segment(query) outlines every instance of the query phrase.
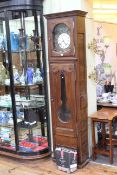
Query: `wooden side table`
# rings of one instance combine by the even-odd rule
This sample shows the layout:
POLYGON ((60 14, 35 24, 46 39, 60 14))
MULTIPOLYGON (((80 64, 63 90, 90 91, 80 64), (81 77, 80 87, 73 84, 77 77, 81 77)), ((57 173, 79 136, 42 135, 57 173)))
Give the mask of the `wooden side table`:
POLYGON ((117 116, 117 109, 111 108, 102 108, 102 109, 96 112, 91 116, 92 126, 92 140, 93 146, 92 150, 93 156, 93 160, 97 159, 96 158, 97 153, 98 154, 107 155, 110 157, 110 164, 114 163, 113 162, 113 149, 112 132, 112 122, 113 118, 117 116), (95 123, 96 123, 99 122, 102 124, 102 145, 101 150, 96 143, 95 138, 95 123), (108 123, 109 125, 109 148, 110 146, 109 150, 106 150, 106 137, 105 124, 108 123))

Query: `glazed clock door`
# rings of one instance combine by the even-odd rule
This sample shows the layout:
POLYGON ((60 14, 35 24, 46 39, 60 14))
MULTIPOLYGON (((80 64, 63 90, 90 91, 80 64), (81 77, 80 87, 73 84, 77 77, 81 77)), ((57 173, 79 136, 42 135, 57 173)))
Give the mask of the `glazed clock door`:
POLYGON ((59 139, 59 136, 63 137, 65 140, 65 137, 69 136, 74 137, 76 133, 75 131, 75 127, 74 126, 76 122, 76 118, 75 93, 75 67, 74 63, 66 63, 60 64, 62 63, 56 64, 58 63, 52 63, 54 64, 50 64, 50 74, 51 92, 51 99, 52 113, 53 127, 54 135, 56 135, 56 138, 59 139))
POLYGON ((73 18, 67 18, 69 17, 62 19, 59 20, 59 24, 57 19, 52 20, 51 23, 48 24, 49 31, 48 36, 50 38, 47 38, 51 41, 50 44, 50 49, 49 49, 50 51, 51 59, 53 59, 53 57, 61 57, 65 56, 66 57, 70 56, 74 56, 75 52, 74 39, 74 22, 73 18))

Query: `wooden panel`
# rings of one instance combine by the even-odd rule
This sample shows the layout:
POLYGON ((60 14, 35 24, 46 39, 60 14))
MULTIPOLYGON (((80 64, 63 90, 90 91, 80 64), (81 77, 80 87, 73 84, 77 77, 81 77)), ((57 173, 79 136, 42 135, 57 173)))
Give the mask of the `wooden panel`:
POLYGON ((80 114, 81 116, 81 120, 87 120, 87 107, 85 110, 81 110, 80 114))
MULTIPOLYGON (((81 74, 80 75, 80 81, 83 80, 85 80, 86 83, 86 66, 85 51, 85 45, 84 44, 85 40, 84 36, 85 38, 84 34, 79 34, 77 35, 78 37, 78 49, 79 63, 79 69, 81 70, 79 70, 81 74)), ((86 88, 85 85, 84 88, 86 88)))
POLYGON ((56 135, 55 138, 57 147, 58 145, 61 146, 59 145, 71 148, 73 148, 77 149, 77 138, 69 137, 62 136, 56 135), (63 141, 64 139, 64 143, 63 141))
POLYGON ((78 21, 76 23, 77 27, 77 33, 85 33, 85 18, 81 16, 77 16, 76 20, 78 21))
POLYGON ((88 120, 86 119, 82 120, 84 119, 81 119, 80 124, 82 128, 82 131, 86 131, 88 126, 88 120))
POLYGON ((84 95, 81 95, 80 98, 80 109, 81 109, 85 108, 86 110, 87 105, 87 101, 85 93, 84 95))
POLYGON ((75 137, 76 135, 76 131, 75 133, 74 129, 64 128, 60 127, 56 127, 55 133, 58 135, 62 135, 71 137, 75 137))
POLYGON ((84 131, 83 129, 80 134, 81 134, 81 145, 85 144, 85 149, 88 150, 86 148, 88 143, 88 139, 86 129, 87 131, 87 127, 84 131))

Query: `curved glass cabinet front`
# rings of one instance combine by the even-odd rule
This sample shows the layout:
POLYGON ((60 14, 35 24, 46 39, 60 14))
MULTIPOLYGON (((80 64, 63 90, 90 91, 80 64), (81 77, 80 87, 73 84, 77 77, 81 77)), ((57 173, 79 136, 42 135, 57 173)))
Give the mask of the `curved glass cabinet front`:
POLYGON ((48 154, 49 151, 48 146, 48 133, 47 120, 45 98, 45 93, 44 72, 42 36, 43 35, 41 27, 41 16, 39 11, 33 10, 18 10, 12 11, 0 12, 0 150, 12 153, 17 153, 17 155, 24 155, 28 156, 48 154))

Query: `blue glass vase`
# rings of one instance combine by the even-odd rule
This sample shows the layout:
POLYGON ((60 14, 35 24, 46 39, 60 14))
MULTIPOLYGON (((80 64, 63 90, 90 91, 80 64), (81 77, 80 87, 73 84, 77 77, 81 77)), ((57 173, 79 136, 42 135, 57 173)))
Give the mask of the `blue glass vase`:
POLYGON ((32 85, 33 83, 33 76, 34 72, 33 68, 29 67, 27 70, 26 74, 27 80, 27 84, 32 85))

